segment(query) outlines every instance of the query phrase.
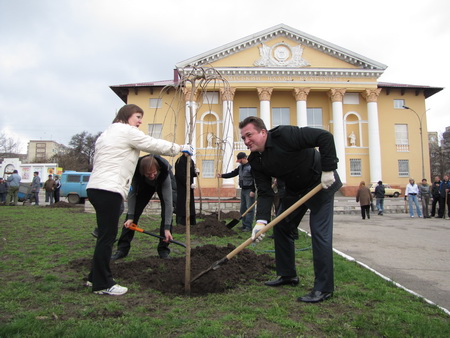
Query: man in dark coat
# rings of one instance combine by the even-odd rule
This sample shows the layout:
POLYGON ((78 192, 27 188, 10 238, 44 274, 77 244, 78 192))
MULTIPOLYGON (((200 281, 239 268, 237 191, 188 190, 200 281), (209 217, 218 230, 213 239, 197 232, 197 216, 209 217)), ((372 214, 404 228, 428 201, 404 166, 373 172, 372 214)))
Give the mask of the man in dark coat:
POLYGON ((298 298, 298 301, 312 303, 323 301, 331 297, 334 290, 334 280, 332 238, 334 200, 334 194, 342 185, 336 170, 338 161, 336 153, 333 135, 325 130, 313 128, 300 128, 292 126, 280 126, 268 131, 261 118, 250 116, 240 122, 239 126, 242 138, 245 144, 251 151, 249 158, 258 193, 258 207, 256 217, 256 224, 252 233, 252 238, 257 242, 261 240, 263 236, 256 238, 256 233, 264 227, 270 220, 270 212, 273 201, 272 176, 283 183, 285 188, 278 214, 287 209, 317 185, 321 184, 323 188, 303 205, 277 224, 274 228, 276 269, 279 277, 275 280, 266 282, 267 286, 295 285, 299 283, 295 266, 295 248, 293 230, 297 227, 306 211, 310 209, 310 220, 315 278, 313 290, 308 294, 298 298), (320 154, 315 148, 319 148, 320 154))
POLYGON ((439 176, 435 176, 434 182, 433 183, 431 187, 432 202, 431 215, 433 217, 438 214, 436 211, 440 198, 440 191, 439 193, 440 185, 441 181, 439 176))
POLYGON ((171 168, 167 160, 157 155, 146 155, 139 159, 132 181, 131 188, 128 197, 128 210, 125 222, 118 243, 118 250, 110 259, 115 260, 120 259, 128 255, 135 232, 127 228, 133 223, 137 225, 140 217, 155 192, 157 193, 161 204, 161 215, 160 236, 165 237, 165 240, 160 239, 157 249, 160 257, 164 259, 168 258, 170 253, 169 244, 169 240, 173 239, 171 234, 172 228, 173 203, 172 199, 171 168))
MULTIPOLYGON (((177 189, 176 212, 176 225, 186 225, 186 182, 187 178, 186 174, 187 166, 187 155, 182 154, 177 160, 175 164, 175 177, 177 189)), ((196 225, 196 214, 195 210, 194 189, 195 189, 194 178, 200 173, 195 167, 195 163, 191 158, 190 165, 190 182, 189 186, 190 192, 190 199, 189 212, 190 216, 189 221, 190 225, 196 225)))

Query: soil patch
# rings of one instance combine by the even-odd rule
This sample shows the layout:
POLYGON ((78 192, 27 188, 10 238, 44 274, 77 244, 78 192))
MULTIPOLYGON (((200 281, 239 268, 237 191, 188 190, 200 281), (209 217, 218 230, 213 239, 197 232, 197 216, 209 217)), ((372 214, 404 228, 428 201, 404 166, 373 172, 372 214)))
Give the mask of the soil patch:
MULTIPOLYGON (((239 219, 241 215, 237 212, 231 212, 227 213, 221 213, 221 220, 218 220, 218 213, 207 214, 209 215, 204 214, 198 217, 204 220, 196 223, 198 224, 190 226, 190 233, 196 235, 207 237, 215 236, 218 237, 227 237, 236 233, 241 225, 236 225, 233 229, 229 229, 225 226, 232 218, 239 219)), ((185 234, 186 231, 185 226, 178 225, 173 227, 172 234, 185 234)))
MULTIPOLYGON (((167 293, 185 295, 185 257, 173 257, 169 259, 162 259, 158 257, 149 257, 143 259, 131 261, 124 259, 111 263, 111 268, 114 278, 122 284, 126 286, 132 283, 138 283, 142 289, 152 289, 167 293)), ((207 273, 191 284, 191 296, 200 296, 211 293, 220 293, 238 286, 247 285, 255 281, 265 281, 274 268, 274 259, 266 254, 257 255, 251 250, 245 249, 229 261, 218 268, 207 273)), ((229 254, 235 247, 229 243, 227 247, 219 247, 212 245, 208 245, 192 248, 191 253, 191 278, 210 267, 214 263, 229 254)), ((69 263, 70 268, 80 273, 91 267, 91 259, 77 259, 69 263)))

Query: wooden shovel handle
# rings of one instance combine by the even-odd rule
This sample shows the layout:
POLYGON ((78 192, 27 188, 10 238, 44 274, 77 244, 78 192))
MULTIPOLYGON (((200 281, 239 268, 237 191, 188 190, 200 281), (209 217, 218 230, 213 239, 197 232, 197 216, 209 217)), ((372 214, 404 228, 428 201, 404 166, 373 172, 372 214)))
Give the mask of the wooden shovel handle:
MULTIPOLYGON (((290 207, 269 223, 257 233, 255 237, 257 238, 272 228, 281 221, 302 205, 322 189, 322 185, 319 184, 300 199, 290 207)), ((248 239, 228 254, 226 257, 228 260, 232 258, 253 242, 251 237, 248 239)))

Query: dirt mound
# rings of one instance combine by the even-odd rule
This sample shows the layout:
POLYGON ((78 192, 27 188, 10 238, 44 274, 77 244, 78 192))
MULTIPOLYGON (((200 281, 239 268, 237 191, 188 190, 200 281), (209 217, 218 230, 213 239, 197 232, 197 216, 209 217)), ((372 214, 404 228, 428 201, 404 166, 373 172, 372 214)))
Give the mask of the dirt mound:
MULTIPOLYGON (((185 295, 185 257, 178 257, 167 259, 161 259, 157 257, 150 257, 145 259, 130 261, 123 259, 110 264, 114 278, 122 284, 126 286, 132 283, 138 283, 142 289, 151 288, 166 293, 185 295)), ((191 284, 191 296, 199 296, 211 293, 220 293, 241 285, 248 285, 252 281, 265 281, 274 268, 274 259, 267 254, 257 255, 251 250, 245 249, 229 261, 218 268, 207 273, 191 284)), ((228 243, 228 247, 220 247, 209 245, 193 248, 191 252, 191 278, 210 267, 214 263, 229 254, 235 247, 228 243)), ((69 263, 70 268, 80 273, 91 266, 91 259, 78 259, 69 263)))
MULTIPOLYGON (((204 214, 197 217, 203 219, 203 221, 199 222, 195 225, 191 225, 190 230, 191 234, 198 235, 205 237, 209 237, 213 236, 220 237, 227 237, 236 233, 240 225, 236 225, 233 229, 229 229, 225 226, 232 218, 239 219, 240 215, 236 212, 231 212, 226 214, 221 212, 221 219, 219 222, 218 218, 217 213, 213 213, 208 215, 204 214)), ((185 226, 178 225, 173 227, 172 234, 184 234, 186 231, 185 226)))

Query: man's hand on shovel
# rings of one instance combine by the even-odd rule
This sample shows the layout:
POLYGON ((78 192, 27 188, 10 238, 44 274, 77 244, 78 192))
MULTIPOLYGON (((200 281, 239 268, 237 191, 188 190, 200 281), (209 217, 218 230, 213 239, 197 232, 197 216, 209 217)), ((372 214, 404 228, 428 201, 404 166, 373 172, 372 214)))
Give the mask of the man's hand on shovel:
POLYGON ((254 242, 258 243, 263 240, 264 236, 265 238, 265 233, 262 233, 260 236, 256 237, 257 233, 266 226, 266 224, 259 221, 258 220, 252 231, 252 235, 251 238, 254 242))

